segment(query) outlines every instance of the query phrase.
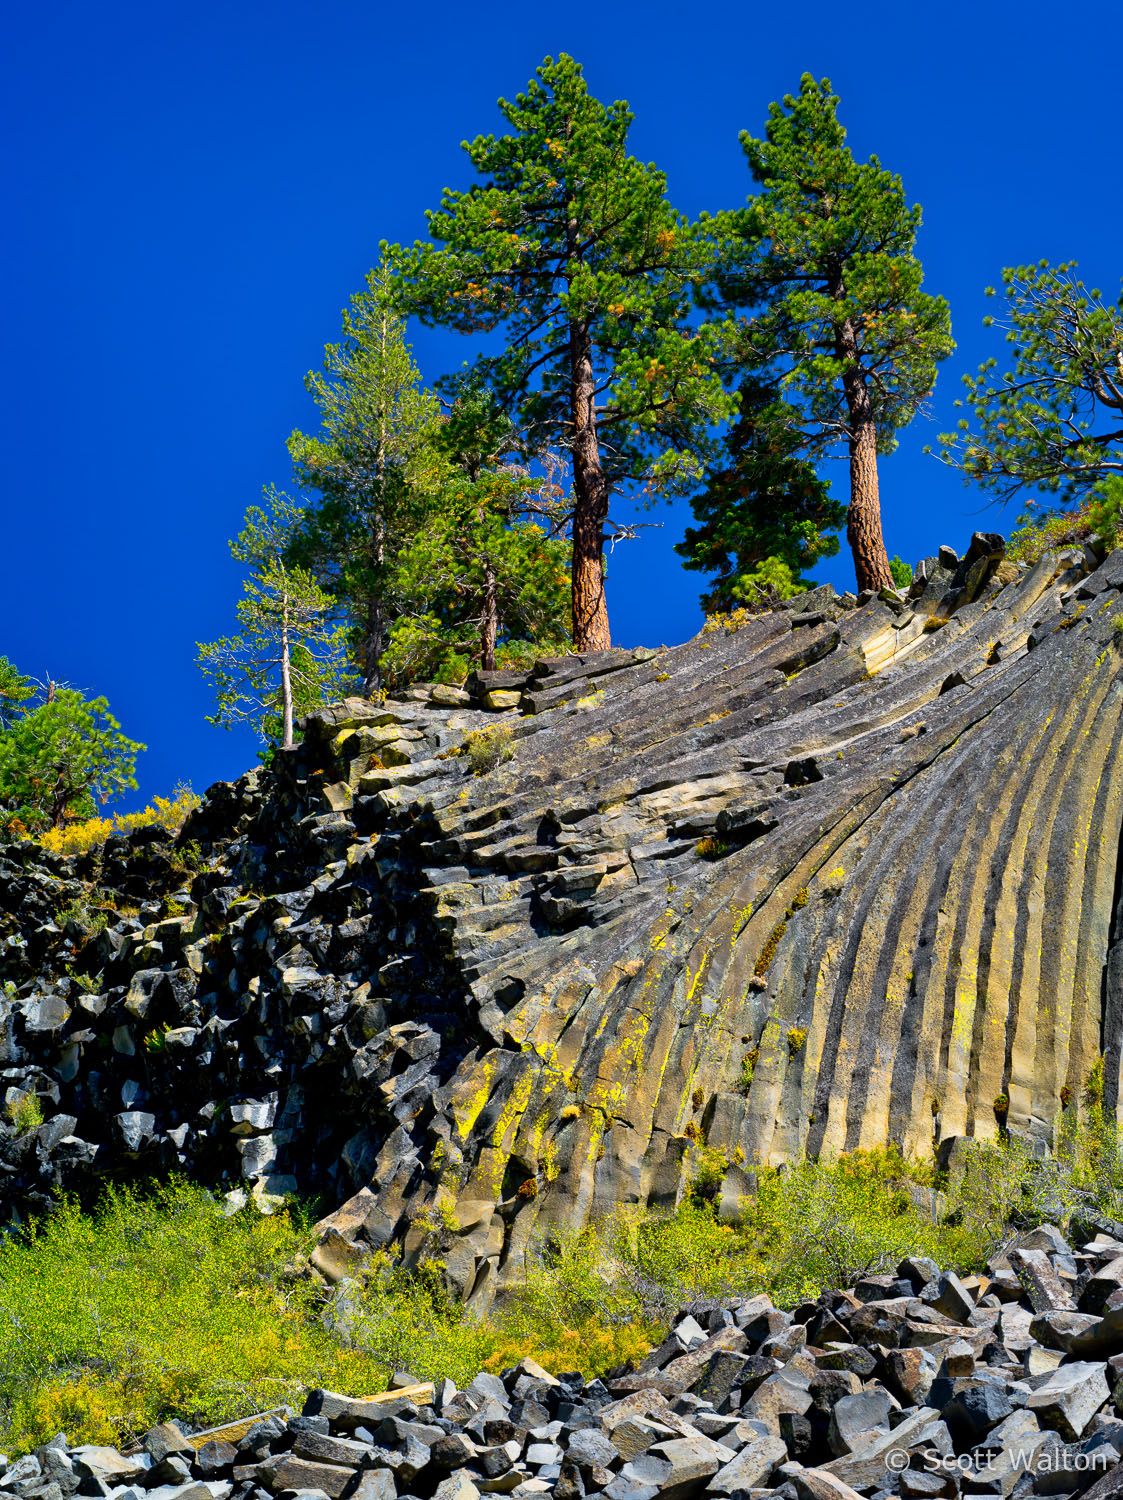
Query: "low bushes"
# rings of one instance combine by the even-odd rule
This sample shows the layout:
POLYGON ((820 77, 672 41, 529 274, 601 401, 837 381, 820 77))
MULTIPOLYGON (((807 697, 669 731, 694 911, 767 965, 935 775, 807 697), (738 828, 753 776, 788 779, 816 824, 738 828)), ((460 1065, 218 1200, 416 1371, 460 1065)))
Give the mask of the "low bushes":
POLYGON ((384 1388, 389 1373, 404 1362, 420 1380, 448 1375, 460 1385, 481 1368, 503 1369, 528 1352, 549 1368, 595 1371, 640 1355, 661 1337, 675 1308, 695 1296, 765 1292, 788 1308, 829 1285, 848 1285, 864 1273, 892 1269, 905 1254, 923 1253, 961 1272, 978 1268, 1011 1226, 1099 1213, 1123 1219, 1123 1160, 1116 1137, 1093 1106, 1082 1124, 1066 1109, 1054 1155, 1043 1162, 1018 1141, 981 1143, 967 1152, 954 1183, 939 1183, 931 1163, 908 1163, 894 1150, 852 1153, 831 1161, 758 1171, 738 1223, 721 1223, 714 1206, 728 1161, 712 1148, 702 1148, 695 1189, 675 1214, 662 1216, 627 1210, 581 1233, 548 1234, 534 1243, 503 1302, 484 1320, 473 1319, 448 1296, 437 1260, 409 1276, 381 1257, 357 1280, 326 1291, 304 1273, 312 1239, 310 1217, 298 1206, 266 1219, 250 1209, 227 1216, 205 1190, 176 1181, 146 1193, 111 1189, 93 1214, 65 1202, 44 1222, 0 1244, 0 1447, 19 1454, 63 1430, 71 1442, 120 1442, 168 1416, 205 1426, 284 1401, 299 1405, 306 1387, 322 1385, 360 1395, 384 1388))
POLYGON ((472 772, 477 776, 484 775, 510 760, 514 754, 513 736, 510 726, 504 723, 496 723, 471 732, 467 735, 461 748, 461 753, 467 757, 472 772))
POLYGON ((193 792, 189 784, 180 784, 170 798, 156 796, 150 805, 140 812, 73 822, 37 835, 37 841, 49 852, 59 855, 73 855, 87 852, 113 835, 131 832, 142 827, 160 825, 175 835, 181 830, 190 812, 203 800, 193 792))
POLYGON ((1114 478, 1104 483, 1099 492, 1093 492, 1084 505, 1070 511, 1035 514, 1029 513, 1019 518, 1019 525, 1011 534, 1007 550, 1007 558, 1016 563, 1036 563, 1047 551, 1080 544, 1093 535, 1099 535, 1109 548, 1120 545, 1123 540, 1123 480, 1114 478))

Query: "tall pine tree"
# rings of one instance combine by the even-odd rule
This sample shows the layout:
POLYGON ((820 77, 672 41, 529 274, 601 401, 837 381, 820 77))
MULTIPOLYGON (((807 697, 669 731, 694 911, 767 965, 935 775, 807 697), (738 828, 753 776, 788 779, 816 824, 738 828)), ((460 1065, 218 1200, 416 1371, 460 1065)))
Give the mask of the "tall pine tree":
POLYGON ((831 496, 829 484, 799 452, 803 445, 796 413, 786 407, 771 385, 749 376, 741 385, 739 415, 726 437, 724 461, 714 469, 704 490, 690 501, 698 526, 686 528, 684 541, 676 546, 686 568, 718 575, 700 600, 707 613, 740 608, 763 609, 812 585, 804 573, 820 559, 836 555, 840 546, 834 533, 846 523, 846 508, 831 496))
POLYGON ((395 553, 417 525, 418 490, 427 487, 422 471, 432 456, 432 438, 441 411, 436 397, 424 387, 404 334, 404 320, 395 307, 384 267, 370 272, 365 290, 353 297, 343 316, 343 340, 326 347, 323 372, 310 372, 305 381, 322 415, 322 429, 316 436, 295 431, 288 442, 299 486, 313 498, 292 538, 286 561, 307 569, 332 594, 348 619, 351 655, 366 695, 375 696, 381 688, 381 662, 395 614, 390 588, 395 553))
POLYGON ((922 266, 913 252, 921 209, 908 205, 900 178, 882 168, 877 156, 859 164, 848 147, 829 82, 804 74, 798 94, 771 106, 763 140, 742 132, 741 142, 759 193, 741 210, 718 215, 705 222, 717 245, 719 268, 707 303, 725 309, 727 345, 736 377, 755 372, 779 381, 787 404, 774 420, 799 437, 795 449, 812 462, 844 443, 849 457, 850 497, 847 532, 860 589, 893 584, 882 533, 877 457, 894 449, 896 437, 933 389, 937 364, 954 349, 946 300, 922 292, 922 266))
POLYGON ((565 54, 545 61, 523 94, 498 104, 511 132, 464 143, 472 165, 483 180, 464 191, 445 190, 439 210, 428 215, 431 241, 392 250, 403 306, 426 322, 473 334, 501 330, 506 347, 477 357, 472 370, 523 432, 529 447, 554 446, 567 452, 572 464, 572 637, 576 650, 604 649, 611 644, 602 562, 612 495, 625 485, 668 494, 693 485, 700 472, 698 454, 709 426, 734 408, 710 362, 711 339, 688 322, 691 280, 700 274, 705 250, 667 200, 664 174, 627 153, 631 113, 625 103, 602 104, 590 94, 579 64, 565 54))

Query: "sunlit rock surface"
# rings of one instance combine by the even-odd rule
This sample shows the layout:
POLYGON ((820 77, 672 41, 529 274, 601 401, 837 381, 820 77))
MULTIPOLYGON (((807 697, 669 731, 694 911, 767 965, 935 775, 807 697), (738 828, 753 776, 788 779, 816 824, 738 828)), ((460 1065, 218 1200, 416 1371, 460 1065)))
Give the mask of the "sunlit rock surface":
MULTIPOLYGON (((153 852, 130 848, 54 868, 51 880, 133 884, 154 906, 119 933, 45 935, 6 899, 0 1039, 8 1091, 32 1084, 47 1117, 36 1138, 0 1141, 11 1203, 110 1171, 186 1167, 266 1195, 307 1186, 346 1206, 321 1248, 330 1275, 392 1237, 414 1258, 438 1253, 458 1287, 485 1299, 536 1230, 585 1222, 622 1204, 673 1206, 707 1151, 722 1153, 726 1209, 744 1192, 752 1164, 889 1143, 925 1156, 958 1137, 1013 1132, 1047 1141, 1060 1109, 1081 1098, 1102 1054, 1104 1105, 1118 1113, 1123 972, 1120 835, 1123 812, 1123 551, 1051 554, 1030 570, 1003 561, 1001 538, 978 534, 962 562, 946 549, 923 565, 910 593, 856 601, 823 588, 769 614, 713 624, 686 645, 543 662, 527 679, 503 675, 380 705, 351 701, 308 721, 304 746, 270 771, 213 790, 178 842, 198 845, 205 867, 192 877, 136 874, 129 863, 153 852), (65 976, 68 965, 96 980, 101 1010, 65 976), (160 922, 160 901, 178 885, 183 914, 160 922)), ((25 852, 9 865, 9 890, 51 866, 25 852)))

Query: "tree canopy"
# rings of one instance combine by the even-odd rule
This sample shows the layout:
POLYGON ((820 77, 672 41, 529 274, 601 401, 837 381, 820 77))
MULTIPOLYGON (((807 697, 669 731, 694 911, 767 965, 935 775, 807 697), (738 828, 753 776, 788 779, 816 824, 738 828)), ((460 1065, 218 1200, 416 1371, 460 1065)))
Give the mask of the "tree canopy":
POLYGON ((1034 490, 1074 504, 1114 493, 1116 509, 1123 472, 1123 298, 1117 306, 1106 305, 1099 290, 1088 290, 1077 276, 1075 261, 1053 267, 1045 259, 1034 265, 1004 269, 1002 276, 1006 314, 984 320, 1005 332, 1010 358, 1003 368, 995 357, 987 358, 974 376, 965 375, 966 401, 974 421, 962 417, 956 432, 942 435, 942 457, 1002 501, 1034 490))
POLYGON ((831 497, 829 483, 820 479, 811 463, 802 454, 803 441, 798 424, 798 414, 786 407, 773 386, 750 376, 741 384, 739 415, 725 441, 725 463, 710 475, 705 490, 690 502, 699 526, 686 528, 684 539, 675 549, 688 569, 716 573, 716 578, 700 599, 708 614, 739 608, 762 609, 813 584, 804 574, 822 558, 836 555, 840 545, 834 533, 846 523, 846 508, 831 497))
POLYGON ((486 670, 566 650, 569 624, 568 547, 564 541, 551 537, 537 500, 540 487, 517 474, 487 471, 475 479, 457 478, 443 486, 426 522, 399 554, 394 587, 400 604, 386 660, 390 677, 460 681, 472 666, 486 670))
POLYGON ((10 705, 0 729, 0 826, 11 836, 60 827, 68 818, 88 816, 126 789, 135 789, 135 756, 146 747, 125 737, 104 696, 87 700, 79 690, 50 683, 42 688, 18 672, 6 658, 0 658, 0 692, 10 705))
POLYGON ((953 351, 947 302, 922 291, 922 266, 913 252, 921 210, 907 203, 900 177, 884 169, 876 156, 859 164, 848 147, 830 82, 804 74, 798 94, 771 105, 763 139, 743 132, 740 140, 759 191, 743 209, 714 215, 702 225, 715 244, 715 270, 705 303, 725 315, 725 345, 732 378, 751 372, 778 381, 783 397, 770 420, 797 437, 790 450, 816 462, 842 443, 849 458, 850 493, 847 532, 860 588, 877 588, 893 583, 882 534, 877 457, 895 447, 895 434, 911 420, 935 385, 936 365, 953 351))
POLYGON ((652 494, 686 490, 697 480, 708 429, 734 408, 711 363, 712 338, 690 321, 692 283, 702 271, 706 249, 667 200, 665 174, 627 153, 631 112, 623 101, 606 106, 590 94, 579 64, 564 54, 546 59, 523 93, 498 105, 511 131, 464 144, 472 166, 482 179, 464 191, 445 189, 439 208, 428 215, 430 241, 391 249, 401 307, 425 322, 470 334, 501 333, 503 347, 476 356, 471 371, 521 431, 528 453, 552 446, 565 450, 572 464, 572 637, 578 651, 610 646, 603 563, 612 494, 630 485, 652 494))
POLYGON ((229 547, 233 556, 250 567, 236 610, 240 634, 198 645, 197 664, 214 687, 217 709, 209 721, 229 729, 239 723, 251 723, 262 737, 278 739, 285 749, 294 744, 294 717, 342 695, 348 685, 342 627, 332 622, 335 601, 307 571, 285 561, 301 513, 287 497, 272 490, 266 491, 267 508, 250 507, 242 530, 229 547))
POLYGON ((418 493, 433 488, 424 475, 441 409, 435 395, 424 387, 405 335, 403 318, 394 306, 385 268, 370 271, 365 291, 356 294, 343 314, 343 340, 326 347, 322 372, 310 372, 305 380, 323 419, 319 435, 294 432, 288 442, 298 485, 311 499, 294 523, 286 557, 288 565, 306 569, 336 602, 347 621, 351 657, 367 696, 376 695, 382 685, 381 661, 395 616, 391 582, 395 557, 404 537, 416 530, 418 493))

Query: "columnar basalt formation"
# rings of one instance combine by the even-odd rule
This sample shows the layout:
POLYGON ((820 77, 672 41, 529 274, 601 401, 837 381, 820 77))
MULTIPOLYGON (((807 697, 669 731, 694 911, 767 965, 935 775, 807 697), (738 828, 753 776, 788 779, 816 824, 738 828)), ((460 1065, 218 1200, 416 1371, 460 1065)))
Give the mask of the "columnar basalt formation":
POLYGON ((1047 1141, 1059 1112, 1102 1084, 1106 1108, 1119 1113, 1122 1021, 1123 551, 1050 554, 1030 569, 1004 562, 1001 538, 978 533, 962 561, 947 549, 922 564, 912 590, 859 600, 822 588, 766 615, 714 622, 686 645, 543 661, 526 678, 498 675, 380 705, 350 700, 307 721, 304 745, 270 771, 213 791, 174 847, 129 845, 52 868, 24 853, 4 946, 7 1090, 38 1093, 48 1118, 35 1135, 0 1143, 14 1204, 84 1171, 135 1170, 146 1160, 237 1176, 265 1192, 299 1182, 349 1201, 325 1232, 325 1269, 393 1238, 414 1258, 439 1250, 460 1289, 485 1300, 537 1230, 582 1223, 621 1204, 673 1206, 707 1150, 727 1160, 721 1202, 733 1212, 754 1164, 893 1142, 920 1155, 1002 1129, 1047 1141), (95 937, 46 921, 29 897, 46 878, 125 890, 152 902, 95 937), (203 868, 185 876, 182 851, 194 844, 203 868))

